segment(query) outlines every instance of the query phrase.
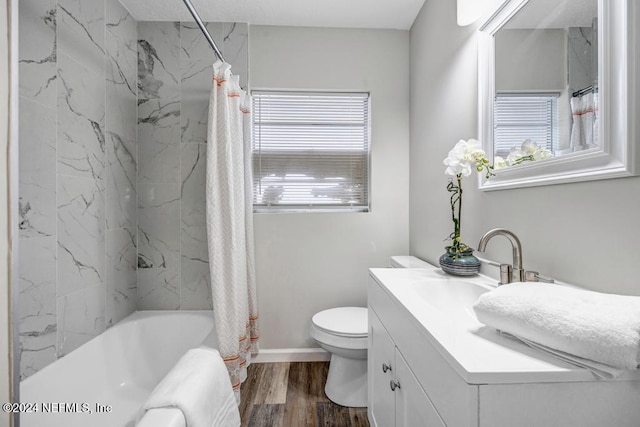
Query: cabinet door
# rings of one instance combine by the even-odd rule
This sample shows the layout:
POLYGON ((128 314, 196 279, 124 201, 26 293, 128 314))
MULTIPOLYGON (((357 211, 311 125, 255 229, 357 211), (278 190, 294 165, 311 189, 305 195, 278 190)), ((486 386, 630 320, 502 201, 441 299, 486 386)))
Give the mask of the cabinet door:
POLYGON ((426 394, 409 368, 405 360, 400 352, 396 350, 395 358, 396 398, 396 408, 395 427, 413 427, 417 426, 432 427, 445 427, 445 425, 426 394))
POLYGON ((373 310, 369 308, 368 320, 369 324, 368 372, 368 410, 370 423, 374 427, 394 427, 395 394, 391 389, 390 384, 394 377, 394 359, 395 345, 373 310))

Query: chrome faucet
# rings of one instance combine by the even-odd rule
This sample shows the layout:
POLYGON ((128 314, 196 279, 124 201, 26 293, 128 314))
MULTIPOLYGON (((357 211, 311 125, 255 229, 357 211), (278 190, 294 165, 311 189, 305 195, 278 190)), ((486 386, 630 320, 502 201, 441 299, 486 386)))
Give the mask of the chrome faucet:
POLYGON ((501 284, 505 284, 515 282, 521 282, 525 281, 525 276, 522 263, 522 249, 520 241, 516 235, 512 232, 503 228, 495 228, 485 233, 480 239, 477 250, 479 252, 484 252, 487 244, 490 239, 498 235, 505 236, 511 243, 513 251, 513 264, 500 264, 500 280, 501 284))

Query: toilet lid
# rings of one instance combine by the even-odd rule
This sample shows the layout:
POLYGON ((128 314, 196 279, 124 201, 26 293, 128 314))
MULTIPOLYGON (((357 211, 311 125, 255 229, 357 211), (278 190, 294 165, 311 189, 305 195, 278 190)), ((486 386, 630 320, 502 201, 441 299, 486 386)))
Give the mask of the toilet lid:
POLYGON ((367 308, 359 307, 342 307, 325 310, 314 315, 312 319, 313 324, 318 328, 331 334, 344 336, 359 337, 367 336, 368 333, 367 308))

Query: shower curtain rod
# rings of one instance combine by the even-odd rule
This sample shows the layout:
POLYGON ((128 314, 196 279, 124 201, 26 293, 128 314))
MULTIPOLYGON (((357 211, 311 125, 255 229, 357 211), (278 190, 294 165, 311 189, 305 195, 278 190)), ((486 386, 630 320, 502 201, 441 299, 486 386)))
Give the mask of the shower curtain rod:
POLYGON ((226 62, 222 54, 217 45, 208 31, 205 26, 203 22, 195 9, 192 4, 190 0, 183 0, 185 5, 191 14, 207 40, 217 56, 221 61, 226 62))

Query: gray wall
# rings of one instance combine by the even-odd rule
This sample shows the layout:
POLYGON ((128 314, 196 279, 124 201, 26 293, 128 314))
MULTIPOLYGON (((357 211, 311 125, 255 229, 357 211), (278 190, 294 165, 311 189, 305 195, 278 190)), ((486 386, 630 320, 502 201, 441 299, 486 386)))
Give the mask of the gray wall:
POLYGON ((20 140, 19 188, 20 208, 19 303, 18 311, 21 354, 21 373, 23 378, 76 348, 134 310, 136 302, 135 243, 136 217, 136 119, 136 23, 117 0, 23 0, 19 2, 20 140))
MULTIPOLYGON (((462 234, 465 241, 475 247, 482 233, 493 227, 507 227, 522 239, 525 267, 593 290, 640 295, 637 276, 637 250, 634 245, 640 238, 640 226, 636 220, 640 209, 640 177, 489 192, 478 192, 475 176, 464 180, 465 191, 462 234)), ((435 264, 443 251, 444 241, 452 228, 442 160, 457 140, 477 137, 477 53, 476 26, 460 27, 456 24, 455 2, 427 0, 411 30, 411 145, 410 252, 435 264)), ((495 239, 489 243, 487 257, 504 262, 511 262, 510 247, 505 239, 495 239)))
POLYGON ((257 283, 262 349, 317 347, 309 335, 310 318, 320 310, 340 306, 366 306, 366 285, 369 267, 387 267, 389 256, 408 253, 409 115, 409 66, 408 31, 301 28, 286 27, 252 26, 250 36, 251 48, 250 65, 252 88, 257 89, 283 89, 355 91, 368 91, 371 95, 372 138, 371 167, 371 213, 262 213, 254 215, 256 249, 257 283))
MULTIPOLYGON (((205 217, 205 173, 207 116, 213 64, 215 55, 196 25, 192 23, 166 22, 139 22, 138 27, 138 73, 139 77, 138 118, 139 165, 138 172, 139 227, 138 232, 138 309, 211 309, 211 300, 205 217)), ((207 28, 218 43, 226 60, 233 64, 232 71, 240 77, 241 86, 246 87, 248 78, 248 28, 246 24, 224 23, 208 23, 207 28)))
POLYGON ((496 91, 566 91, 567 85, 567 38, 566 31, 562 29, 525 30, 521 29, 503 29, 496 34, 495 41, 495 59, 496 63, 495 72, 496 91))

